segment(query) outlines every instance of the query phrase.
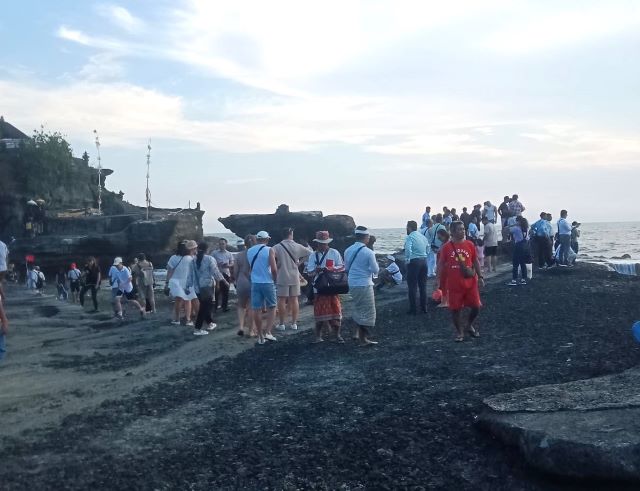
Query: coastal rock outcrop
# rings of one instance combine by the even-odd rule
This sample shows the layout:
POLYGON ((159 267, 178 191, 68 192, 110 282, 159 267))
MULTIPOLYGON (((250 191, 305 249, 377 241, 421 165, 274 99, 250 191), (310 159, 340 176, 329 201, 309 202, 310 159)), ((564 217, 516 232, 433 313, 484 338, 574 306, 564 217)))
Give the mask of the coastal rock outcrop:
POLYGON ((224 226, 240 237, 244 237, 248 234, 254 234, 261 230, 265 230, 269 232, 272 238, 272 242, 276 243, 282 239, 282 233, 285 228, 290 227, 295 230, 294 236, 297 241, 307 240, 310 244, 318 230, 328 230, 333 238, 332 247, 342 251, 356 240, 353 234, 356 225, 354 219, 347 215, 330 215, 324 216, 321 211, 310 211, 290 212, 288 205, 280 205, 274 214, 235 214, 218 219, 224 226))
POLYGON ((619 374, 555 385, 545 385, 523 389, 512 393, 495 395, 484 400, 487 409, 479 420, 481 425, 507 444, 517 446, 529 464, 546 472, 574 478, 622 479, 640 481, 640 368, 634 368, 619 374))

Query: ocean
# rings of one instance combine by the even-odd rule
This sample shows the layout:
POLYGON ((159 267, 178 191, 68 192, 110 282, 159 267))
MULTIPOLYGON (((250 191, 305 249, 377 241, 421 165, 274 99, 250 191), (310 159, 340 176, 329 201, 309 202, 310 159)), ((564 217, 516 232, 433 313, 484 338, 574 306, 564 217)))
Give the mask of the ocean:
MULTIPOLYGON (((581 230, 579 258, 600 262, 633 263, 640 262, 640 222, 616 222, 612 223, 582 223, 581 230), (630 259, 623 260, 619 258, 626 254, 630 255, 630 259)), ((376 242, 374 248, 376 253, 385 254, 396 252, 403 247, 406 232, 405 228, 382 228, 378 229, 371 229, 371 233, 376 236, 376 242)), ((231 244, 235 244, 238 238, 234 233, 219 233, 210 234, 227 238, 231 244)))
MULTIPOLYGON (((640 222, 620 222, 616 223, 581 223, 581 229, 579 258, 603 261, 620 259, 625 253, 631 256, 631 261, 636 262, 640 261, 640 222)), ((402 228, 390 228, 386 229, 370 229, 376 237, 375 250, 379 253, 391 253, 403 247, 406 230, 402 228)))

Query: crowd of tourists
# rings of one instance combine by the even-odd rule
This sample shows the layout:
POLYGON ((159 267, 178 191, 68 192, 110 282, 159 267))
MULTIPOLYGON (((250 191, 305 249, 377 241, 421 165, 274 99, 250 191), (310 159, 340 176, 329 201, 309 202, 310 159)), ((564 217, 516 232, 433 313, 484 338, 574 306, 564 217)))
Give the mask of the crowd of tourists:
MULTIPOLYGON (((512 276, 509 286, 526 285, 535 259, 540 269, 572 266, 579 249, 580 223, 567 221, 567 210, 562 210, 554 231, 551 213, 541 212, 540 219, 530 226, 523 213, 526 209, 516 194, 496 206, 489 201, 473 206, 471 213, 466 206, 459 215, 455 208, 442 207, 442 213, 435 213, 427 206, 420 222, 407 221, 403 257, 387 254, 385 267, 380 268, 371 246, 372 237, 366 227, 359 226, 354 229, 355 242, 342 253, 330 246, 333 240, 328 231, 317 231, 312 245, 294 241, 294 229, 288 228, 282 232, 283 240, 270 247, 271 235, 265 230, 240 240, 236 254, 229 252, 227 239, 221 239, 212 251, 206 242, 182 241, 168 261, 164 293, 172 300, 171 325, 192 327, 195 335, 204 336, 218 327, 214 319, 218 309, 228 312, 230 287, 235 287, 238 335, 256 337, 258 345, 277 340, 275 333, 298 330, 299 299, 303 293, 313 305, 315 343, 321 343, 328 335, 343 344, 341 294, 349 292, 352 300, 353 337, 365 345, 377 344, 370 338, 376 322, 375 293, 407 281, 408 315, 426 314, 428 304, 434 302, 451 310, 456 342, 464 340, 466 335, 478 338, 479 332, 474 323, 481 307, 479 288, 484 282, 484 274, 496 271, 499 239, 511 248, 512 276), (435 288, 430 302, 427 293, 427 278, 435 278, 435 288), (464 308, 469 308, 469 316, 463 321, 461 313, 464 308)), ((115 257, 107 275, 114 318, 122 322, 129 308, 142 318, 156 311, 154 266, 142 252, 126 265, 121 257, 115 257)), ((59 300, 83 305, 89 292, 95 313, 99 311, 98 297, 102 276, 96 257, 89 257, 81 270, 74 262, 54 276, 59 300)), ((43 291, 46 279, 39 266, 30 264, 27 273, 27 287, 39 293, 43 291)), ((8 248, 0 241, 0 299, 5 298, 1 284, 7 270, 8 248)), ((9 323, 0 300, 0 359, 4 353, 4 339, 9 323)))

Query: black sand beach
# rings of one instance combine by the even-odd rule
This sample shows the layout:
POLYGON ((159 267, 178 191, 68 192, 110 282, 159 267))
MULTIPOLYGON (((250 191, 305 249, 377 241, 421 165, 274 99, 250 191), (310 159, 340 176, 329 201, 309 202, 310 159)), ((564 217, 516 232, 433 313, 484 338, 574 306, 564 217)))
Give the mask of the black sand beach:
POLYGON ((563 481, 530 469, 516 450, 505 446, 475 424, 488 396, 535 385, 564 382, 619 372, 639 364, 640 347, 630 335, 631 324, 640 318, 640 279, 616 275, 596 266, 581 264, 572 269, 559 268, 539 274, 528 286, 505 287, 506 276, 492 279, 482 293, 485 306, 478 323, 482 337, 454 344, 448 311, 439 308, 419 317, 407 317, 404 289, 380 293, 378 347, 362 348, 350 341, 344 346, 330 341, 313 346, 309 330, 260 347, 236 337, 231 329, 196 339, 189 330, 167 326, 166 317, 116 327, 110 320, 94 321, 87 314, 73 318, 74 306, 54 314, 55 299, 11 300, 18 292, 9 290, 9 312, 14 318, 12 329, 23 334, 9 337, 9 357, 0 368, 3 389, 0 401, 1 430, 0 481, 2 489, 509 489, 634 489, 632 484, 563 481), (47 383, 65 384, 55 396, 47 391, 47 383))

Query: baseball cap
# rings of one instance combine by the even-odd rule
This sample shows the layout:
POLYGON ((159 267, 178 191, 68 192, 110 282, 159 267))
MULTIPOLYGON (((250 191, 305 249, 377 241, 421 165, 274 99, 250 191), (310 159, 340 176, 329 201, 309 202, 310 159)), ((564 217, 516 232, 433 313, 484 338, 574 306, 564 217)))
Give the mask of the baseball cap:
POLYGON ((259 239, 269 239, 270 237, 269 233, 265 231, 260 231, 256 234, 256 238, 259 239))
POLYGON ((123 263, 123 261, 121 257, 116 257, 114 260, 113 265, 116 266, 123 263))

